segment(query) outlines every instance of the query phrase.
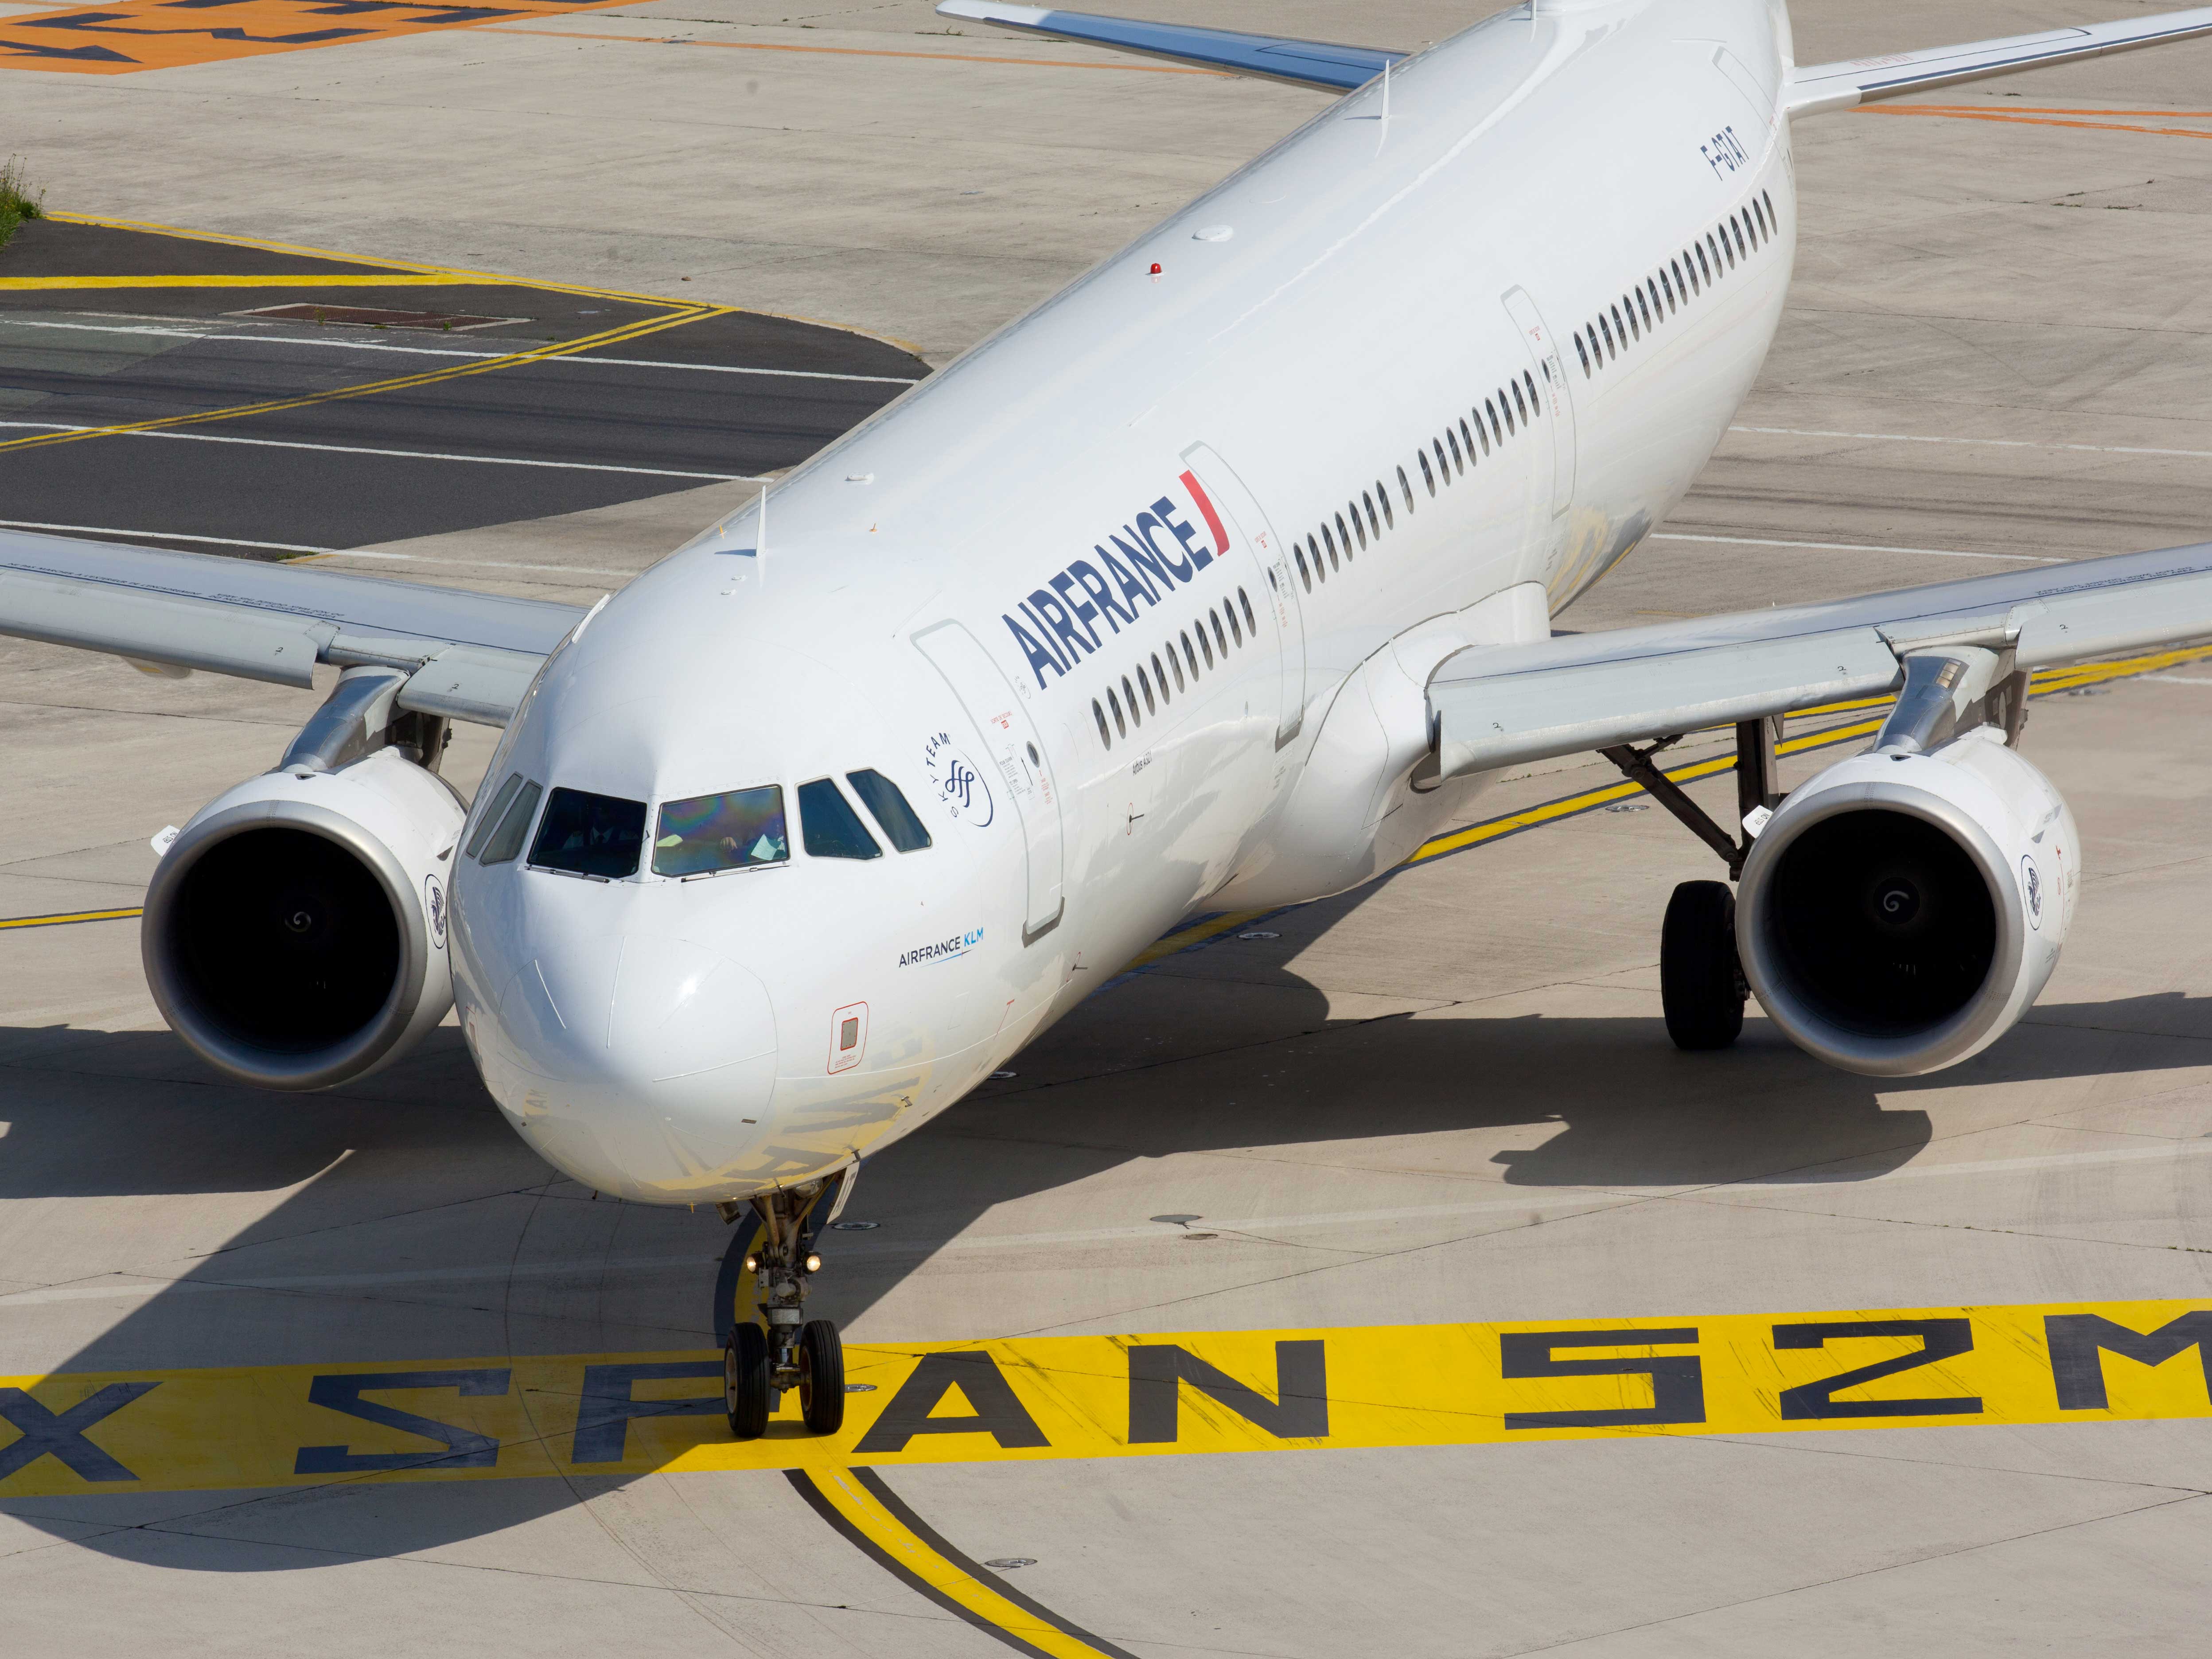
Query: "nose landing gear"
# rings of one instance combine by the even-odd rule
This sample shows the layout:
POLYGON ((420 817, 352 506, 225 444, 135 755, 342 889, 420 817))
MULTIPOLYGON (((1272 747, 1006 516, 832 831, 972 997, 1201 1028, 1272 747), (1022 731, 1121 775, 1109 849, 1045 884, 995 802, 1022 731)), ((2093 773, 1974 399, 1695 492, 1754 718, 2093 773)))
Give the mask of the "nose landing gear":
POLYGON ((803 1316, 809 1277, 823 1265, 812 1248, 824 1199, 838 1193, 848 1177, 756 1195, 749 1201, 758 1222, 758 1235, 744 1264, 757 1287, 760 1322, 741 1316, 725 1346, 725 1404, 732 1437, 747 1440, 762 1437, 784 1390, 798 1390, 805 1429, 816 1435, 835 1434, 842 1427, 845 1411, 845 1370, 841 1337, 833 1322, 803 1316))

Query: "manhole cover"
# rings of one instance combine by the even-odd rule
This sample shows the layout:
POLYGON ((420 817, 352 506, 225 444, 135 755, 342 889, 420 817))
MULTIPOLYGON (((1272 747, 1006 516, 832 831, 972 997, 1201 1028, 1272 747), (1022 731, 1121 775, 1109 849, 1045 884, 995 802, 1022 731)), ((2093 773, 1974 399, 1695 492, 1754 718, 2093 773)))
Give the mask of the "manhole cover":
POLYGON ((1006 1557, 989 1559, 983 1564, 991 1568, 1000 1571, 1013 1570, 1037 1564, 1035 1558, 1006 1557))
POLYGON ((483 316, 420 311, 404 311, 301 302, 259 308, 231 314, 331 325, 447 331, 469 330, 529 320, 522 318, 483 316))
POLYGON ((877 1230, 880 1224, 872 1221, 842 1220, 829 1224, 830 1230, 842 1231, 859 1231, 877 1230))

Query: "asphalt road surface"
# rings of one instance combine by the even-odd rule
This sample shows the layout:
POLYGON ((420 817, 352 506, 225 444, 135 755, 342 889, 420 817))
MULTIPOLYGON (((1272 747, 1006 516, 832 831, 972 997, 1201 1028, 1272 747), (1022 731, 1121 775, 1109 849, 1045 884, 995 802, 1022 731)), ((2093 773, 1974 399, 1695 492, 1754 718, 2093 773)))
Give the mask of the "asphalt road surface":
POLYGON ((9 523, 264 557, 342 549, 596 507, 714 483, 749 480, 789 467, 887 403, 928 370, 901 349, 838 329, 715 307, 432 276, 392 287, 375 266, 44 220, 27 225, 0 257, 0 510, 9 523))

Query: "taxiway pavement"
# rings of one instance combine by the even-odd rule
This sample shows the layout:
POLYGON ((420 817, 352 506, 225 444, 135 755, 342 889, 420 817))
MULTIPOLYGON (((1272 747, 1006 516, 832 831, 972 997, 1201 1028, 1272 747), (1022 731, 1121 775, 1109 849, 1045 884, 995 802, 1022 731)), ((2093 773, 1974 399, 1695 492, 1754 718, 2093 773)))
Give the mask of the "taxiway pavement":
MULTIPOLYGON (((2037 702, 2026 743, 2081 817, 2088 879, 2060 973, 2023 1026, 1966 1067, 1884 1085, 1818 1068, 1755 1016, 1727 1055, 1677 1054, 1659 1023, 1656 939, 1668 890, 1711 861, 1662 811, 1589 811, 1420 865, 1368 891, 1244 926, 1107 988, 973 1098, 871 1164, 818 1294, 856 1344, 1535 1321, 1583 1322, 2208 1298, 2212 1232, 2212 867, 2204 856, 2212 665, 2182 665, 2037 702)), ((1026 1462, 993 1455, 878 1473, 937 1540, 1078 1632, 1025 1626, 1032 1648, 1143 1655, 1993 1653, 2033 1646, 2185 1651, 2199 1640, 2212 1518, 2212 1425, 2203 1395, 2171 1420, 1991 1423, 1026 1462)), ((2212 510, 2212 396, 2200 264, 2212 163, 2191 112, 2212 48, 2191 46, 1944 95, 1957 114, 1842 116, 1802 129, 1803 240, 1784 333, 1739 427, 1680 514, 1562 625, 1602 628, 2202 538, 2212 510)), ((605 1203, 553 1178, 504 1129, 450 1030, 392 1073, 323 1097, 262 1097, 213 1079, 160 1029, 125 921, 0 931, 0 1375, 326 1365, 369 1374, 435 1361, 704 1350, 723 1231, 713 1218, 605 1203)), ((812 134, 745 137, 758 167, 734 193, 720 112, 690 123, 636 112, 653 79, 738 58, 631 42, 491 41, 495 27, 40 89, 24 106, 60 136, 103 118, 141 135, 143 169, 83 167, 131 209, 336 246, 568 276, 621 257, 673 270, 675 242, 492 214, 489 161, 349 195, 227 180, 228 155, 326 89, 322 144, 406 118, 482 133, 595 74, 599 119, 668 143, 604 150, 626 213, 694 225, 726 300, 760 295, 951 349, 1267 140, 1308 106, 1279 88, 1085 71, 788 53, 760 95, 817 94, 812 134), (1021 198, 969 210, 953 186, 1016 191, 1021 198), (193 126, 209 99, 241 119, 193 126)), ((546 1477, 0 1497, 0 1587, 11 1650, 65 1656, 155 1643, 172 1652, 996 1653, 1019 1613, 959 1611, 895 1575, 774 1472, 576 1473, 546 1477)), ((0 916, 130 907, 152 868, 144 838, 279 752, 307 698, 0 646, 0 916)), ((410 577, 588 601, 686 536, 746 485, 728 483, 381 546, 410 577)), ((2097 6, 1799 6, 1807 60, 2096 17, 2097 6)), ((780 44, 966 52, 913 7, 770 27, 739 8, 696 30, 780 44)), ((1500 783, 1484 815, 1577 795, 1613 775, 1567 761, 1500 783)), ((554 33, 654 34, 681 9, 665 3, 544 25, 554 33)), ((1400 41, 1451 26, 1441 9, 1401 7, 1368 27, 1400 41)), ((1322 7, 1270 8, 1268 27, 1362 33, 1322 7)), ((465 787, 490 747, 471 732, 452 762, 465 787)), ((535 161, 504 200, 554 199, 535 161)), ((2200 1385, 2189 1352, 2159 1373, 2177 1391, 2200 1385)))

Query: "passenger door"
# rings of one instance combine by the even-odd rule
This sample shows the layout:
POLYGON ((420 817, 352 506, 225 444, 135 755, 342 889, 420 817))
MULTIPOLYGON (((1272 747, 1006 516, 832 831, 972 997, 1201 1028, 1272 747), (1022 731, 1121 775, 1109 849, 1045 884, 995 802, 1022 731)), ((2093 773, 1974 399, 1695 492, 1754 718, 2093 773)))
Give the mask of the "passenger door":
POLYGON ((1265 608, 1273 619, 1282 666, 1276 747, 1280 750, 1299 734, 1305 696, 1305 646, 1299 592, 1291 574, 1288 551, 1255 497, 1238 476, 1211 447, 1200 441, 1182 451, 1182 459, 1207 498, 1226 515, 1224 532, 1231 531, 1259 568, 1265 608))
POLYGON ((1539 398, 1547 415, 1552 449, 1551 516, 1556 518, 1565 512, 1572 499, 1576 471, 1577 449, 1574 412, 1565 368, 1555 340, 1526 290, 1516 286, 1504 295, 1503 303, 1528 354, 1530 367, 1537 383, 1539 398))
POLYGON ((973 635, 957 621, 946 620, 926 628, 913 637, 916 647, 943 675, 983 742, 982 761, 998 775, 1019 819, 1025 849, 1027 890, 1024 945, 1031 944, 1059 923, 1064 908, 1064 842, 1060 805, 1044 743, 1013 687, 973 635))

